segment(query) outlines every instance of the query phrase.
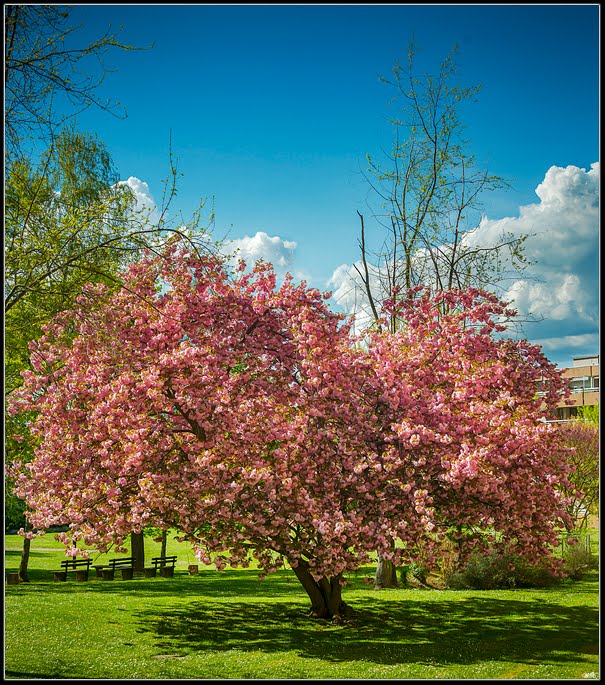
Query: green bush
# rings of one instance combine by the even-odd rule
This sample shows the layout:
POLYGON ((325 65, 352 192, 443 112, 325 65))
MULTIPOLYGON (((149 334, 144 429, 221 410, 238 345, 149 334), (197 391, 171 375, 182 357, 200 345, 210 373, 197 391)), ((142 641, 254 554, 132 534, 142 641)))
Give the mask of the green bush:
POLYGON ((447 582, 449 589, 476 589, 481 590, 522 588, 538 588, 549 587, 558 583, 558 578, 541 564, 534 565, 514 555, 504 555, 493 552, 486 556, 473 555, 462 571, 450 575, 447 582))
POLYGON ((566 574, 571 578, 575 580, 581 580, 585 572, 591 569, 598 567, 598 558, 584 545, 566 546, 563 556, 564 562, 563 568, 566 574))
POLYGON ((427 579, 428 571, 425 567, 413 561, 412 563, 405 565, 400 568, 400 583, 405 587, 409 585, 411 579, 414 579, 425 585, 427 579))
POLYGON ((9 487, 5 484, 5 519, 4 523, 5 527, 5 532, 11 530, 17 530, 20 528, 25 526, 25 503, 14 495, 9 487))

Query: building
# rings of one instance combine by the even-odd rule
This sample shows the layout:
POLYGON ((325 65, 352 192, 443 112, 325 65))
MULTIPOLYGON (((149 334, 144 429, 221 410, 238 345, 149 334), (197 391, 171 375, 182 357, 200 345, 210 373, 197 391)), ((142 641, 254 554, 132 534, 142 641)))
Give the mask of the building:
POLYGON ((559 404, 556 411, 556 419, 566 421, 578 415, 578 407, 599 405, 599 354, 594 355, 573 357, 573 366, 563 369, 563 377, 569 380, 571 394, 567 401, 563 400, 559 404))

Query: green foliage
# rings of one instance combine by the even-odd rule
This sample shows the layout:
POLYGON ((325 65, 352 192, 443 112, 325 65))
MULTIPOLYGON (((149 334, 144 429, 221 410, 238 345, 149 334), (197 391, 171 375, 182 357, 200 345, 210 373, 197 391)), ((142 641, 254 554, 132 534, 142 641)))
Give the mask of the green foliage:
POLYGON ((403 587, 411 585, 410 581, 415 581, 423 585, 426 584, 428 573, 428 569, 424 566, 413 561, 412 563, 401 566, 399 570, 400 574, 400 581, 403 587))
MULTIPOLYGON (((521 588, 545 588, 555 586, 561 582, 560 578, 553 574, 540 564, 531 564, 515 555, 492 552, 485 556, 473 555, 462 570, 447 576, 447 588, 456 589, 491 590, 521 588)), ((575 538, 576 544, 564 544, 562 551, 564 576, 576 581, 581 580, 587 572, 598 569, 598 558, 590 548, 587 537, 575 538)))
POLYGON ((593 425, 597 427, 599 426, 599 405, 598 403, 594 405, 587 405, 578 407, 578 417, 585 422, 593 425))
POLYGON ((563 568, 566 574, 574 580, 581 580, 587 572, 598 568, 598 558, 587 545, 581 543, 574 545, 567 545, 563 554, 564 564, 563 568))
POLYGON ((452 574, 448 579, 448 588, 453 589, 463 589, 486 590, 522 588, 532 588, 549 587, 557 584, 558 578, 540 564, 533 565, 522 559, 513 555, 505 554, 499 554, 494 551, 487 556, 475 555, 471 557, 462 571, 452 574))
MULTIPOLYGON (((206 239, 205 229, 200 229, 202 203, 188 226, 179 218, 180 227, 176 230, 164 216, 168 207, 163 207, 161 219, 152 221, 149 208, 137 211, 135 196, 126 184, 120 183, 107 149, 96 136, 66 128, 36 164, 23 158, 12 161, 7 168, 5 212, 5 368, 7 393, 20 384, 19 372, 29 365, 28 343, 41 335, 43 326, 58 312, 72 307, 86 283, 104 283, 112 288, 120 285, 120 272, 125 265, 137 259, 143 250, 152 249, 177 234, 186 238, 193 249, 213 250, 213 244, 206 239)), ((176 180, 173 176, 169 202, 174 197, 176 180)))
POLYGON ((14 495, 7 480, 5 480, 5 491, 4 495, 5 509, 5 517, 4 521, 5 531, 11 530, 17 530, 25 526, 25 503, 14 495))
POLYGON ((56 313, 71 306, 86 282, 104 282, 109 285, 117 283, 119 268, 133 256, 137 247, 134 216, 134 197, 126 185, 116 185, 117 177, 106 149, 96 137, 67 128, 36 166, 25 159, 16 160, 8 167, 5 188, 5 342, 7 391, 19 384, 18 372, 29 364, 28 342, 41 334, 42 326, 56 313))

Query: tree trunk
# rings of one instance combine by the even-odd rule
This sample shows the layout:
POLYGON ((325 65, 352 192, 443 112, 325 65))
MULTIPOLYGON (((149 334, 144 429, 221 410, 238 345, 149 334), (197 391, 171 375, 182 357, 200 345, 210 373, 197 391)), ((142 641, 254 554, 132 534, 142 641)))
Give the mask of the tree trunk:
POLYGON ((31 539, 27 538, 24 538, 23 543, 23 547, 21 559, 19 569, 19 577, 22 582, 29 582, 28 570, 28 566, 30 553, 31 543, 31 539))
POLYGON ((298 564, 293 568, 294 572, 311 600, 311 615, 319 618, 334 619, 338 620, 351 615, 354 611, 342 599, 342 587, 340 583, 341 575, 316 581, 311 574, 308 563, 302 560, 298 560, 298 564))
POLYGON ((167 542, 167 531, 163 530, 162 534, 161 545, 161 549, 160 556, 165 558, 166 554, 167 542))
POLYGON ((131 532, 131 555, 134 559, 134 570, 139 571, 144 571, 145 564, 144 553, 144 542, 143 532, 138 533, 131 532))
POLYGON ((380 554, 375 576, 374 589, 394 588, 398 587, 396 572, 396 568, 392 561, 384 559, 380 554))

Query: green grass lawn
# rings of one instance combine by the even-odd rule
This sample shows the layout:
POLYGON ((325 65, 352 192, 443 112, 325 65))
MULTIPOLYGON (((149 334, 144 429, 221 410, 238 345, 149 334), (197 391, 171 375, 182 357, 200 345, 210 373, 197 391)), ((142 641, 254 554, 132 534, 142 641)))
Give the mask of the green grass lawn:
MULTIPOLYGON (((192 679, 238 678, 243 679, 435 679, 586 679, 599 677, 598 576, 594 571, 578 582, 567 581, 555 588, 537 590, 461 591, 410 589, 375 591, 362 580, 375 569, 368 567, 350 577, 343 597, 358 612, 353 624, 335 625, 307 617, 308 600, 292 571, 281 571, 260 582, 255 570, 230 570, 220 573, 200 565, 200 574, 189 577, 185 567, 194 560, 188 547, 170 540, 168 554, 179 554, 175 578, 162 578, 104 581, 93 578, 85 583, 52 581, 52 572, 62 558, 62 548, 48 535, 32 543, 30 584, 5 585, 5 678, 192 679)), ((20 539, 16 536, 6 536, 6 571, 18 569, 20 539)), ((160 545, 146 539, 146 556, 156 556, 160 545)))

